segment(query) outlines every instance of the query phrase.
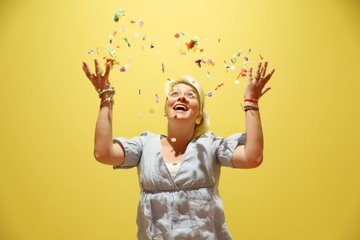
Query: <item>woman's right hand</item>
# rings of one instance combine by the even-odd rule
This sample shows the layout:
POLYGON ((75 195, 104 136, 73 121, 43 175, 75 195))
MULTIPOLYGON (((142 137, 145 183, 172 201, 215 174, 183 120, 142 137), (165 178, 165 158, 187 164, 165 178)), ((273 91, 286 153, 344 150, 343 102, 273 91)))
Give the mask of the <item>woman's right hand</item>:
POLYGON ((104 75, 101 74, 101 70, 99 65, 99 61, 95 59, 94 61, 95 65, 95 73, 92 73, 92 72, 86 62, 83 62, 83 66, 82 67, 87 77, 91 82, 97 91, 99 89, 104 89, 109 87, 110 85, 109 79, 108 79, 110 71, 111 66, 110 64, 112 63, 107 63, 104 75))

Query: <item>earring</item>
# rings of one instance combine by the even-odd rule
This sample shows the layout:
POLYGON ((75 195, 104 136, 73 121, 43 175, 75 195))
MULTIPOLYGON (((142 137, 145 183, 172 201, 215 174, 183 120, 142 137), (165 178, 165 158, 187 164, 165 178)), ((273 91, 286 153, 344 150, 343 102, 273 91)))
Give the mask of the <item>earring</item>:
POLYGON ((201 122, 201 119, 197 118, 195 122, 198 126, 201 122))

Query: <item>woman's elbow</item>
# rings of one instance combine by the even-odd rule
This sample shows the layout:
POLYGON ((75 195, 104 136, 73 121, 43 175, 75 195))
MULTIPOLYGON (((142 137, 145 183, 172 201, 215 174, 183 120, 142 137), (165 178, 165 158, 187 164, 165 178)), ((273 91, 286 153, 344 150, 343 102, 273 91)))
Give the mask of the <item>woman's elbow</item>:
POLYGON ((263 155, 258 155, 254 156, 250 156, 247 160, 247 167, 250 168, 255 168, 259 167, 262 164, 263 160, 263 155))
POLYGON ((101 163, 106 163, 108 162, 109 154, 107 154, 107 153, 103 151, 99 151, 98 149, 94 149, 94 153, 93 151, 94 157, 96 160, 97 161, 101 163))
POLYGON ((258 167, 262 164, 263 160, 263 155, 258 155, 260 156, 255 157, 252 159, 251 160, 251 164, 253 167, 254 168, 258 167))

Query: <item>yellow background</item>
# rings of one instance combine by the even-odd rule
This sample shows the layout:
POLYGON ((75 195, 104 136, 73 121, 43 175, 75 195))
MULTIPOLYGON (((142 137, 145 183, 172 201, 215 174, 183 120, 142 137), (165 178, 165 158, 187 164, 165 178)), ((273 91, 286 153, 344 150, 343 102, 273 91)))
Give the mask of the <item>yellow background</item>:
POLYGON ((135 169, 113 171, 111 167, 97 163, 92 156, 93 133, 99 102, 95 91, 82 72, 81 61, 91 62, 96 55, 87 55, 88 50, 108 41, 110 33, 122 25, 111 20, 118 7, 126 10, 125 22, 141 17, 145 24, 142 28, 129 24, 129 34, 138 30, 148 36, 142 51, 139 41, 130 48, 133 59, 127 72, 111 71, 111 80, 116 90, 114 110, 114 136, 132 137, 144 130, 164 132, 166 123, 163 114, 163 84, 167 77, 175 78, 183 74, 192 74, 204 84, 205 91, 214 91, 213 97, 207 99, 207 108, 211 118, 211 129, 219 135, 226 136, 237 131, 244 131, 244 115, 240 106, 244 85, 243 78, 238 86, 233 83, 242 64, 233 72, 225 73, 222 60, 241 50, 244 54, 251 47, 249 66, 254 66, 262 54, 277 71, 270 83, 272 90, 265 95, 260 103, 266 143, 264 164, 259 168, 251 170, 223 169, 220 190, 225 206, 227 223, 234 239, 251 240, 360 240, 360 216, 359 101, 360 5, 354 0, 290 1, 286 0, 162 1, 158 0, 148 1, 91 1, 71 0, 53 1, 27 0, 21 1, 5 0, 0 3, 1 108, 0 137, 0 240, 79 239, 135 239, 136 233, 135 217, 139 191, 135 169), (192 55, 180 56, 174 34, 181 31, 188 33, 188 37, 197 36, 202 39, 211 36, 205 48, 218 61, 210 79, 205 77, 207 68, 197 68, 190 60, 192 55), (217 92, 213 89, 220 83, 225 83, 217 92), (155 102, 155 93, 159 96, 160 104, 155 102), (161 62, 165 67, 165 74, 161 70, 161 62), (153 41, 155 49, 148 48, 153 41))

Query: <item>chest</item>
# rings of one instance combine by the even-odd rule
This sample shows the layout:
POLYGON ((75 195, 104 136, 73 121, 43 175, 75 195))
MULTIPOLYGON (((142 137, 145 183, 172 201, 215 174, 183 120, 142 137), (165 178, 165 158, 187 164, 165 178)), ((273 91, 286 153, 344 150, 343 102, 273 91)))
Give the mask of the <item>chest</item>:
POLYGON ((163 160, 167 162, 174 163, 178 163, 182 161, 184 157, 184 155, 185 149, 184 152, 178 152, 174 151, 174 149, 164 144, 162 144, 161 148, 161 152, 163 160))

